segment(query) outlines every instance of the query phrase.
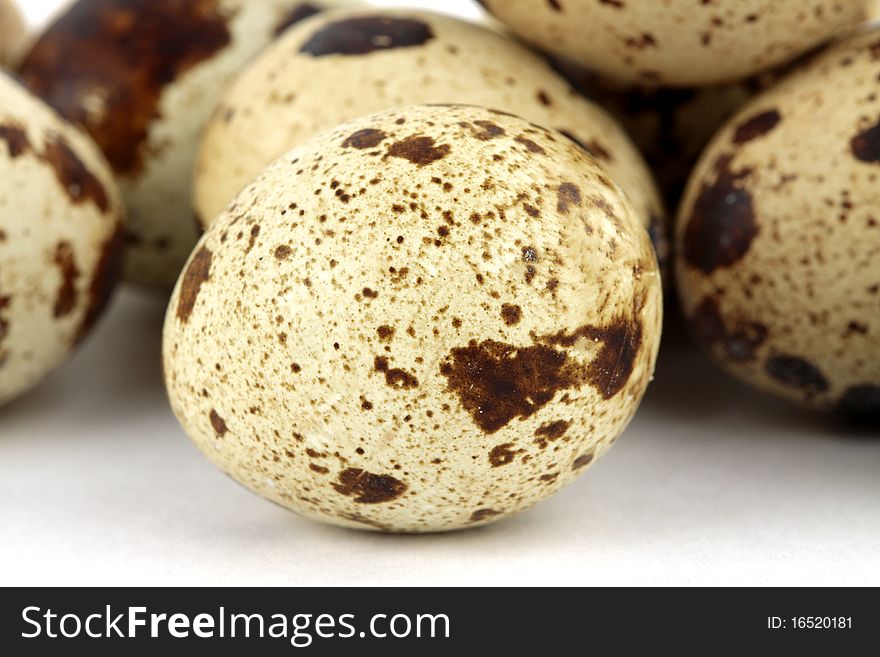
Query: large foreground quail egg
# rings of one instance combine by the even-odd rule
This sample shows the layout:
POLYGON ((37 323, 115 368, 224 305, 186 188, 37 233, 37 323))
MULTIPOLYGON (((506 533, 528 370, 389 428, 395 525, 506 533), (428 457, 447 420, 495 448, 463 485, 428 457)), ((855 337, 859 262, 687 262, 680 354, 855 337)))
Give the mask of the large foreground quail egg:
POLYGON ((317 3, 294 0, 149 0, 78 0, 45 31, 24 59, 19 72, 27 86, 54 106, 63 116, 85 128, 104 151, 118 179, 129 211, 127 278, 138 283, 171 287, 198 237, 191 201, 192 176, 199 134, 229 80, 243 64, 293 22, 317 11, 317 3))
POLYGON ((233 478, 269 499, 311 517, 348 527, 407 532, 448 530, 495 521, 538 502, 569 483, 609 448, 631 419, 651 377, 659 343, 662 299, 656 259, 646 232, 634 221, 632 204, 596 161, 564 136, 499 111, 460 106, 418 106, 358 119, 313 139, 282 158, 248 186, 199 243, 174 291, 165 324, 163 359, 169 396, 178 419, 205 454, 233 478))
POLYGON ((677 225, 677 272, 683 307, 696 333, 725 368, 758 387, 809 406, 876 416, 880 411, 880 98, 875 87, 880 71, 880 30, 854 37, 831 49, 750 102, 720 133, 701 160, 688 187, 677 225))
POLYGON ((410 104, 449 102, 500 108, 567 134, 600 159, 616 182, 630 195, 640 220, 651 229, 661 259, 665 259, 667 248, 663 208, 646 164, 618 124, 597 105, 580 97, 542 59, 511 40, 485 28, 453 18, 414 10, 367 9, 329 12, 298 25, 270 47, 231 85, 204 134, 196 177, 195 199, 198 213, 207 226, 251 179, 282 153, 320 132, 359 116, 410 104))
POLYGON ((26 37, 26 30, 22 16, 13 0, 0 0, 0 66, 7 66, 12 64, 17 56, 19 47, 26 37))
POLYGON ((864 17, 869 0, 595 0, 481 0, 481 4, 521 37, 547 51, 623 81, 679 86, 701 85, 732 82, 789 61, 859 23, 864 17))
POLYGON ((0 208, 0 406, 33 386, 64 360, 87 333, 106 304, 118 274, 122 246, 121 205, 113 184, 112 174, 97 148, 81 133, 61 120, 55 113, 5 75, 0 75, 0 208))

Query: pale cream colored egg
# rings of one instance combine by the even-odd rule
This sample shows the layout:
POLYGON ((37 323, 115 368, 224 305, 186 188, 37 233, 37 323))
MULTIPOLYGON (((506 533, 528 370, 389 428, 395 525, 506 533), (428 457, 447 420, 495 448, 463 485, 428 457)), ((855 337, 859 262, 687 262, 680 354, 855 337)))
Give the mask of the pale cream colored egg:
POLYGON ((633 201, 640 221, 651 230, 662 260, 667 252, 664 212, 651 175, 638 152, 616 121, 596 104, 579 96, 541 57, 492 30, 453 18, 419 10, 364 9, 327 12, 295 27, 263 53, 232 83, 204 134, 196 177, 195 197, 198 214, 208 226, 242 188, 279 155, 320 132, 362 115, 411 104, 449 102, 498 108, 567 134, 600 160, 633 201))
POLYGON ((6 75, 0 74, 0 219, 0 406, 28 390, 64 361, 92 327, 104 307, 118 278, 122 249, 122 208, 110 169, 94 144, 6 75))
POLYGON ((135 3, 127 0, 78 0, 39 37, 20 67, 20 74, 26 85, 60 111, 63 116, 85 128, 103 150, 114 169, 129 212, 126 278, 134 282, 171 288, 199 235, 192 208, 191 189, 198 137, 227 83, 248 60, 292 23, 327 5, 331 0, 312 2, 297 0, 188 0, 153 0, 135 3))
POLYGON ((362 118, 314 138, 281 158, 244 190, 199 243, 174 291, 165 324, 163 361, 169 395, 176 417, 203 452, 227 474, 262 496, 309 517, 348 527, 403 532, 444 531, 492 522, 530 506, 569 484, 612 445, 631 419, 652 376, 661 330, 662 294, 657 262, 646 232, 635 222, 632 203, 595 160, 563 135, 499 111, 466 106, 416 106, 362 118))
POLYGON ((818 56, 749 103, 722 130, 704 154, 688 186, 677 223, 677 275, 683 309, 698 336, 724 368, 757 387, 808 406, 874 416, 880 414, 880 123, 880 96, 876 90, 880 67, 880 30, 852 37, 818 56))
POLYGON ((869 0, 593 0, 480 0, 484 6, 519 36, 543 49, 619 80, 673 86, 690 86, 732 82, 785 63, 857 25, 864 17, 869 0))

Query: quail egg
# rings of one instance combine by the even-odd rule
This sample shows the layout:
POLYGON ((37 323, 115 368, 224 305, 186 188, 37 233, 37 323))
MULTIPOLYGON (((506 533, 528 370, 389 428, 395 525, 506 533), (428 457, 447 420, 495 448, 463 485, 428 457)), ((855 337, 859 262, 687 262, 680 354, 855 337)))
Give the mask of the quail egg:
POLYGON ((785 63, 857 25, 864 17, 868 0, 664 0, 480 0, 481 4, 519 36, 545 50, 621 81, 677 86, 692 86, 732 82, 785 63))
POLYGON ((565 136, 501 111, 465 106, 414 106, 358 119, 311 139, 278 160, 243 191, 197 245, 173 293, 164 330, 164 368, 170 401, 180 422, 202 451, 231 477, 270 500, 315 519, 354 528, 398 532, 442 531, 490 523, 533 505, 568 484, 605 453, 630 421, 652 375, 661 332, 662 295, 657 261, 646 232, 636 223, 634 205, 594 159, 565 136))
POLYGON ((859 415, 877 415, 880 410, 880 105, 875 83, 880 73, 880 30, 850 38, 813 59, 746 105, 720 132, 701 159, 688 186, 678 219, 676 269, 682 304, 696 335, 726 369, 757 387, 817 409, 838 409, 859 415))
POLYGON ((0 406, 31 388, 64 361, 91 328, 105 306, 117 278, 122 250, 122 210, 110 169, 94 144, 6 75, 0 73, 0 170, 0 370, 0 406))

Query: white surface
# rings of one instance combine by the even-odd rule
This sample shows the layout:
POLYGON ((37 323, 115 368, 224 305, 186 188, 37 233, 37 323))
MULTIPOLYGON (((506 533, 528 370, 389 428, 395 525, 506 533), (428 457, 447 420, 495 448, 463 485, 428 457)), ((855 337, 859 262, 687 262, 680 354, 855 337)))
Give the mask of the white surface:
MULTIPOLYGON (((877 431, 853 431, 752 393, 721 375, 674 332, 667 338, 660 373, 633 425, 613 450, 579 481, 549 501, 513 519, 480 530, 423 537, 386 536, 335 529, 301 519, 248 493, 212 467, 189 442, 169 411, 162 387, 159 349, 164 300, 127 290, 75 360, 33 393, 0 412, 0 585, 72 584, 403 585, 880 584, 880 438, 877 431)), ((30 17, 41 18, 51 4, 27 1, 30 17)))

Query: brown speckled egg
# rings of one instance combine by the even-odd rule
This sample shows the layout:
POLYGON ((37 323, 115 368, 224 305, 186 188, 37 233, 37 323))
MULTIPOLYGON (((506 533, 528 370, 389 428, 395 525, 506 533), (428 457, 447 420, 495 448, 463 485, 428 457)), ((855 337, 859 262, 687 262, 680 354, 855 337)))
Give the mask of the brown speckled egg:
POLYGON ((543 49, 609 76, 625 81, 680 86, 704 85, 731 82, 784 63, 856 25, 863 19, 868 0, 623 0, 481 0, 481 4, 521 37, 543 49))
POLYGON ((55 107, 63 116, 85 128, 103 150, 116 173, 129 213, 126 278, 142 284, 171 287, 198 238, 191 200, 192 178, 199 134, 229 80, 243 64, 293 22, 317 11, 316 4, 297 0, 187 0, 78 0, 48 28, 35 44, 20 66, 20 75, 28 87, 55 107))
POLYGON ((64 361, 89 330, 101 312, 118 277, 122 243, 121 206, 108 165, 92 142, 5 75, 0 74, 0 211, 0 406, 24 392, 64 361))
POLYGON ((619 125, 597 105, 578 96, 542 59, 511 40, 485 28, 452 18, 413 10, 368 9, 329 12, 298 25, 263 53, 229 88, 204 134, 196 177, 195 200, 200 217, 208 226, 246 184, 279 155, 316 134, 356 117, 410 104, 448 102, 499 108, 567 134, 603 162, 614 180, 629 194, 643 223, 651 229, 662 260, 666 258, 667 248, 663 207, 646 165, 619 125))
POLYGON ((13 64, 18 54, 19 47, 25 39, 27 33, 23 19, 14 0, 0 0, 0 66, 8 66, 13 64))
POLYGON ((646 232, 635 222, 633 205, 597 162, 566 137, 500 111, 461 106, 417 106, 359 119, 316 137, 279 160, 248 186, 199 243, 173 293, 164 332, 164 366, 170 399, 181 424, 210 459, 239 482, 275 502, 313 518, 354 528, 407 532, 451 530, 495 521, 544 499, 573 480, 608 449, 632 418, 652 374, 660 337, 662 295, 656 259, 646 232))
POLYGON ((700 161, 686 192, 677 224, 677 273, 683 308, 698 337, 725 368, 760 388, 813 407, 877 415, 880 411, 880 100, 875 86, 880 72, 880 31, 849 39, 815 59, 748 104, 718 135, 700 161))

